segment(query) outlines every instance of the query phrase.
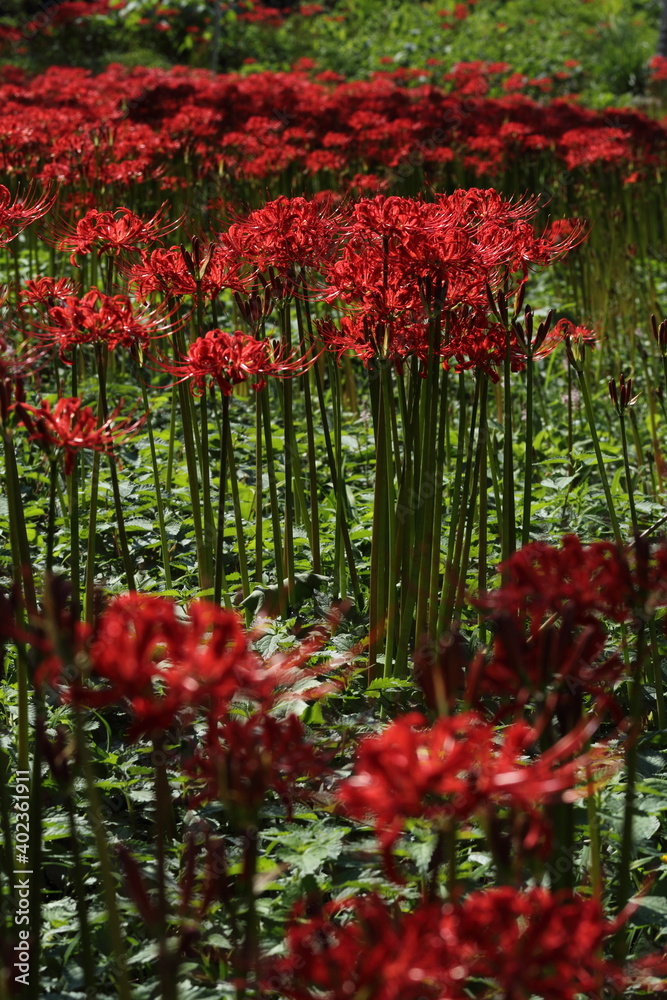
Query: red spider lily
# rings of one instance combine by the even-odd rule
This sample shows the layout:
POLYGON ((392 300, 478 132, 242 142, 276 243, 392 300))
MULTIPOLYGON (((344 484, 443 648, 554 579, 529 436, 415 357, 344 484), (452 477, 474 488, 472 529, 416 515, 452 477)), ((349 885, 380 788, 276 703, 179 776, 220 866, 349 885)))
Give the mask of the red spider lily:
POLYGON ((77 222, 74 230, 57 239, 56 248, 63 251, 71 251, 70 263, 77 267, 77 257, 85 256, 97 250, 98 257, 104 254, 116 256, 123 252, 137 251, 153 244, 180 224, 180 220, 165 224, 163 219, 168 203, 164 203, 158 211, 149 220, 144 220, 126 208, 119 208, 114 211, 99 211, 91 209, 77 222))
MULTIPOLYGON (((136 287, 138 295, 143 299, 155 293, 177 297, 197 294, 198 284, 192 268, 188 265, 187 252, 181 246, 168 249, 156 249, 148 253, 142 253, 141 262, 128 268, 126 272, 130 285, 136 287)), ((214 246, 211 250, 206 266, 200 274, 199 292, 206 300, 216 299, 224 289, 228 289, 239 294, 246 291, 246 282, 240 273, 243 264, 233 253, 221 246, 214 246)))
POLYGON ((337 253, 337 242, 340 237, 340 216, 329 204, 318 201, 309 201, 301 197, 289 198, 282 196, 252 212, 246 219, 232 225, 223 238, 224 245, 263 272, 272 267, 281 273, 290 273, 296 268, 311 268, 318 270, 337 253))
POLYGON ((527 1000, 535 994, 547 1000, 573 1000, 580 995, 602 995, 605 980, 617 977, 617 966, 602 957, 602 946, 618 929, 621 921, 608 922, 598 900, 580 898, 572 893, 552 893, 538 886, 522 893, 511 887, 500 887, 471 894, 458 909, 460 939, 477 951, 471 972, 480 978, 493 980, 507 1000, 527 1000))
POLYGON ((372 997, 376 1000, 456 1000, 470 995, 469 988, 482 979, 507 1000, 527 1000, 534 995, 549 1000, 573 1000, 580 995, 601 995, 607 981, 618 981, 618 966, 602 957, 602 945, 617 931, 619 922, 607 921, 599 903, 568 893, 552 893, 539 887, 524 891, 509 887, 476 891, 462 901, 451 903, 422 903, 412 912, 404 912, 374 894, 328 903, 319 913, 304 920, 304 904, 296 907, 287 930, 288 955, 269 966, 264 976, 264 986, 292 1000, 347 1000, 351 997, 372 997))
POLYGON ((167 318, 163 311, 150 309, 135 304, 125 295, 108 296, 93 288, 79 298, 72 296, 66 298, 63 305, 53 305, 48 311, 49 325, 44 328, 41 337, 58 345, 62 357, 74 347, 81 344, 104 343, 111 350, 119 346, 128 349, 136 347, 146 349, 155 337, 162 335, 167 318))
POLYGON ((117 420, 121 403, 103 424, 99 424, 96 416, 90 407, 84 406, 81 399, 74 397, 63 397, 58 399, 52 410, 49 400, 43 400, 39 408, 22 402, 14 405, 18 418, 28 429, 30 439, 38 441, 47 452, 52 448, 63 451, 65 458, 65 474, 71 473, 76 455, 80 450, 87 449, 113 454, 114 441, 121 437, 125 439, 140 427, 144 418, 132 423, 127 419, 118 424, 117 420))
POLYGON ((480 600, 480 605, 496 612, 503 612, 529 622, 534 635, 547 615, 570 613, 573 624, 585 625, 597 622, 597 616, 605 616, 619 622, 628 620, 638 610, 650 610, 665 600, 666 588, 663 575, 667 559, 667 547, 661 546, 651 554, 645 541, 631 550, 624 550, 610 542, 596 542, 585 546, 575 534, 565 535, 560 548, 540 542, 532 543, 512 555, 503 565, 506 581, 501 588, 488 594, 480 600))
POLYGON ((321 777, 327 770, 326 756, 307 740, 303 724, 292 714, 283 719, 278 719, 260 711, 246 719, 238 718, 222 719, 209 729, 205 744, 187 764, 188 773, 196 780, 197 788, 193 801, 197 803, 219 800, 227 807, 231 820, 238 830, 257 823, 257 813, 267 794, 273 792, 279 796, 289 811, 295 799, 302 798, 307 789, 298 783, 305 778, 321 777))
POLYGON ((55 278, 47 276, 43 276, 35 279, 28 279, 21 293, 22 301, 33 306, 37 305, 49 308, 61 303, 65 300, 73 298, 75 294, 75 289, 72 281, 67 278, 55 278))
POLYGON ((548 621, 537 631, 526 637, 522 622, 506 614, 499 614, 494 617, 495 633, 491 655, 487 658, 481 653, 475 657, 468 673, 466 699, 474 703, 489 693, 498 696, 515 712, 537 695, 545 697, 545 711, 554 712, 563 733, 571 731, 581 717, 585 694, 593 696, 598 703, 606 702, 611 711, 617 711, 612 694, 614 686, 626 668, 618 654, 602 658, 606 636, 597 620, 582 628, 575 626, 572 611, 567 609, 561 622, 548 621))
POLYGON ((10 191, 4 185, 0 185, 0 246, 5 246, 18 236, 27 226, 48 213, 54 204, 56 195, 46 192, 29 203, 33 196, 33 189, 29 188, 24 197, 16 196, 13 202, 10 191))
POLYGON ((225 396, 230 395, 235 385, 254 379, 253 388, 260 390, 265 384, 265 379, 269 376, 289 378, 302 373, 315 361, 313 356, 296 357, 277 342, 257 339, 238 330, 230 334, 215 328, 194 341, 180 362, 172 363, 163 360, 159 367, 168 372, 180 376, 179 382, 192 379, 194 391, 204 392, 207 384, 217 384, 225 396))
MULTIPOLYGON (((306 663, 321 649, 323 635, 314 636, 290 652, 263 661, 250 647, 251 636, 244 631, 237 615, 206 600, 193 601, 185 618, 171 599, 133 593, 114 598, 99 619, 92 634, 83 630, 78 639, 78 662, 87 663, 86 676, 69 683, 63 690, 65 698, 96 707, 123 701, 129 706, 133 719, 131 737, 169 727, 182 712, 207 712, 213 726, 224 716, 235 697, 268 710, 296 698, 317 698, 335 689, 335 681, 320 683, 318 675, 331 673, 349 659, 334 658, 326 665, 309 668, 306 663), (91 686, 90 680, 105 683, 103 687, 91 686)), ((41 666, 39 676, 56 686, 63 667, 54 653, 41 666)))
POLYGON ((437 825, 469 819, 474 813, 493 811, 503 804, 532 818, 532 823, 523 846, 532 850, 543 832, 543 820, 537 808, 544 803, 571 795, 582 766, 593 759, 588 755, 575 757, 600 722, 594 717, 586 721, 542 756, 524 764, 523 757, 539 735, 526 722, 519 721, 499 732, 478 713, 470 712, 438 719, 429 729, 423 717, 415 713, 399 718, 380 735, 364 739, 360 745, 353 775, 339 789, 339 799, 347 814, 358 819, 372 818, 389 871, 393 872, 391 850, 409 818, 422 818, 437 825))

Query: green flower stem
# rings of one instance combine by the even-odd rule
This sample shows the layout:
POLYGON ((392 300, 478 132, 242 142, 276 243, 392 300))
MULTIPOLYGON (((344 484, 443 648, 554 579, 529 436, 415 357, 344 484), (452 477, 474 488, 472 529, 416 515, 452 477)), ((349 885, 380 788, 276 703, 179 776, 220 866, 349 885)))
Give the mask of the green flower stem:
MULTIPOLYGON (((480 457, 479 480, 479 520, 478 557, 478 595, 485 594, 487 587, 487 556, 488 534, 487 530, 488 504, 487 482, 488 476, 487 462, 488 454, 488 376, 480 371, 480 376, 483 380, 480 396, 480 410, 478 452, 480 457)), ((482 645, 486 644, 486 616, 481 608, 478 618, 479 640, 482 645)))
POLYGON ((384 416, 384 433, 386 476, 385 482, 386 490, 385 508, 387 519, 386 525, 387 589, 386 632, 384 677, 391 676, 393 669, 393 662, 395 635, 397 623, 397 578, 395 509, 392 443, 391 430, 392 390, 391 367, 385 362, 380 370, 382 399, 382 408, 384 416))
MULTIPOLYGON (((84 586, 85 592, 85 621, 92 626, 94 615, 94 590, 95 568, 95 556, 97 532, 96 527, 97 520, 100 464, 101 454, 94 450, 93 454, 90 491, 89 520, 87 544, 86 569, 84 586)), ((102 422, 102 405, 101 398, 98 392, 98 428, 102 422)))
MULTIPOLYGON (((345 498, 346 486, 341 462, 337 463, 331 436, 322 380, 322 374, 318 362, 313 367, 319 407, 331 482, 335 496, 341 500, 339 505, 337 501, 336 533, 340 532, 345 551, 350 579, 358 608, 362 609, 364 601, 362 589, 359 580, 350 538, 345 506, 345 498)), ((307 288, 303 301, 309 341, 314 350, 315 344, 307 288)), ((327 358, 329 373, 333 373, 333 363, 327 358)))
POLYGON ((127 960, 121 924, 116 899, 116 892, 105 832, 105 825, 101 810, 80 709, 74 711, 75 731, 78 757, 86 785, 89 803, 91 826, 94 832, 102 886, 106 904, 109 930, 118 978, 117 984, 119 1000, 132 1000, 127 970, 127 960))
MULTIPOLYGON (((108 454, 110 475, 115 508, 119 543, 126 577, 127 586, 129 591, 135 591, 136 587, 125 527, 122 501, 120 493, 118 475, 113 446, 110 445, 108 454)), ((107 350, 98 344, 97 356, 99 380, 99 398, 102 410, 103 423, 109 419, 106 391, 106 375, 108 356, 107 350)))
POLYGON ((49 462, 49 501, 46 544, 46 573, 51 574, 53 566, 53 553, 55 537, 55 517, 57 486, 58 466, 55 457, 50 457, 49 462))
MULTIPOLYGON (((420 567, 415 618, 415 638, 417 642, 425 635, 427 628, 433 550, 435 534, 434 527, 436 482, 438 403, 440 325, 439 318, 429 321, 429 340, 428 363, 425 390, 423 397, 422 432, 422 459, 420 473, 419 500, 419 536, 415 555, 420 563, 420 567)), ((440 541, 438 528, 437 537, 438 546, 440 541)))
POLYGON ((625 422, 625 416, 622 409, 619 414, 619 420, 621 433, 622 451, 626 483, 629 502, 632 528, 635 538, 639 533, 639 529, 634 498, 634 493, 629 461, 627 433, 625 422))
POLYGON ((27 612, 29 616, 36 612, 36 597, 31 558, 21 494, 21 483, 18 470, 12 432, 5 426, 2 430, 5 472, 5 484, 9 518, 10 545, 12 556, 12 569, 15 586, 23 595, 27 612))
POLYGON ((177 387, 173 385, 171 396, 170 423, 169 439, 165 480, 165 491, 168 496, 171 491, 176 434, 176 411, 177 387))
POLYGON ((616 543, 622 547, 623 541, 603 458, 596 427, 591 397, 585 372, 580 362, 570 359, 577 375, 597 462, 600 477, 605 495, 608 510, 616 543))
POLYGON ((375 474, 371 550, 370 584, 369 631, 369 680, 375 679, 377 672, 377 659, 382 650, 386 624, 387 602, 387 512, 386 508, 387 490, 386 482, 387 472, 387 450, 385 446, 385 412, 382 392, 378 383, 381 377, 379 367, 383 362, 378 360, 374 372, 376 377, 371 383, 371 394, 374 417, 376 462, 375 474))
MULTIPOLYGON (((633 825, 635 809, 637 766, 637 743, 641 730, 641 675, 645 643, 645 629, 642 624, 637 638, 636 661, 632 666, 629 684, 630 702, 630 726, 627 733, 625 758, 626 770, 625 798, 621 844, 616 881, 616 905, 619 912, 624 908, 631 896, 632 879, 630 867, 632 858, 633 840, 633 825)), ((623 959, 626 953, 627 943, 625 931, 622 927, 618 933, 615 943, 615 954, 617 959, 623 959)))
POLYGON ((522 527, 522 546, 528 545, 530 538, 530 525, 532 498, 533 441, 533 397, 534 363, 532 356, 528 356, 526 360, 526 411, 525 426, 526 430, 525 453, 525 470, 522 527))
POLYGON ((271 510, 273 541, 277 578, 279 611, 281 617, 285 615, 287 610, 287 602, 284 581, 284 568, 280 519, 272 439, 272 425, 267 386, 259 391, 261 398, 265 443, 267 472, 269 484, 269 494, 271 510))
POLYGON ((263 478, 262 451, 262 411, 260 394, 255 393, 255 478, 256 482, 255 493, 255 581, 261 584, 263 580, 263 478))
POLYGON ((227 443, 229 420, 229 397, 223 393, 222 398, 222 417, 221 424, 219 470, 218 505, 218 517, 214 571, 214 603, 220 605, 224 596, 225 606, 231 608, 231 602, 227 590, 224 566, 225 505, 226 484, 227 476, 227 443))
POLYGON ((200 396, 200 432, 199 436, 200 446, 200 463, 203 510, 203 543, 204 577, 209 588, 213 578, 213 568, 212 564, 215 541, 215 530, 213 517, 211 496, 210 465, 208 441, 208 410, 207 393, 205 389, 200 396))
POLYGON ((73 863, 73 878, 80 935, 81 955, 81 962, 84 975, 84 980, 87 996, 94 997, 95 985, 95 964, 88 915, 88 907, 85 890, 84 871, 82 863, 80 847, 80 834, 77 826, 74 800, 70 790, 66 797, 66 806, 68 815, 73 863))
POLYGON ((227 451, 232 500, 234 510, 240 572, 244 599, 250 592, 246 547, 242 514, 240 501, 237 472, 230 423, 227 419, 227 451))
POLYGON ((172 583, 169 548, 166 530, 163 504, 154 434, 146 384, 140 373, 139 380, 141 384, 145 418, 148 433, 156 501, 156 508, 160 534, 165 583, 166 589, 171 589, 172 583))
POLYGON ((458 573, 458 582, 452 616, 452 621, 460 621, 461 612, 463 607, 473 529, 475 522, 475 512, 478 500, 478 491, 480 475, 481 455, 482 450, 478 442, 475 457, 475 461, 465 531, 465 535, 460 557, 456 562, 458 573))
POLYGON ((516 548, 516 521, 515 517, 513 445, 511 377, 510 338, 509 329, 506 333, 506 346, 504 362, 503 402, 504 432, 503 463, 503 494, 504 498, 503 515, 502 561, 507 560, 514 552, 516 548))
POLYGON ((75 622, 79 621, 81 612, 80 601, 80 554, 79 521, 78 470, 80 457, 76 452, 73 458, 72 470, 67 477, 68 494, 70 515, 70 573, 72 618, 75 622))
MULTIPOLYGON (((317 470, 317 460, 312 409, 311 378, 311 371, 306 371, 301 377, 305 411, 308 454, 308 478, 310 509, 310 541, 313 570, 317 574, 321 573, 321 559, 319 525, 319 508, 317 470)), ((295 298, 296 314, 301 351, 305 352, 307 348, 305 333, 303 323, 303 312, 298 298, 295 298)), ((351 371, 349 381, 354 385, 351 371)))
MULTIPOLYGON (((475 439, 475 429, 480 390, 480 377, 476 379, 466 457, 465 468, 460 494, 457 492, 458 503, 453 509, 448 544, 447 561, 438 617, 437 634, 442 635, 451 628, 452 619, 461 570, 461 559, 463 548, 465 523, 471 488, 473 473, 473 459, 475 439)), ((463 448, 463 438, 458 447, 463 448)), ((462 433, 461 426, 458 433, 462 433)))
POLYGON ((438 436, 436 458, 433 528, 433 543, 431 547, 431 565, 429 589, 429 615, 426 631, 434 639, 437 625, 437 614, 439 594, 440 560, 443 512, 445 444, 445 423, 444 415, 447 408, 448 372, 444 370, 441 374, 440 401, 438 427, 438 436))
MULTIPOLYGON (((199 586, 202 591, 210 588, 212 581, 206 570, 207 564, 202 526, 202 516, 200 504, 198 468, 194 428, 195 422, 193 418, 194 408, 191 394, 185 382, 181 381, 178 385, 184 448, 191 501, 193 522, 197 555, 199 586)), ((174 353, 176 358, 185 354, 180 331, 174 331, 173 340, 174 353)))

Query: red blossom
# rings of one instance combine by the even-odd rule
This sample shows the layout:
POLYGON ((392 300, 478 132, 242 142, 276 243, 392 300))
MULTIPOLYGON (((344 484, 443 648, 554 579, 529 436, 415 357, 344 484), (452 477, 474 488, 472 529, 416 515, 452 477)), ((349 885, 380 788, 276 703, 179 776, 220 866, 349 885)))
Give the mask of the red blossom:
POLYGON ((30 439, 38 441, 42 447, 48 451, 52 448, 63 451, 65 458, 65 472, 68 476, 72 470, 75 458, 80 450, 93 450, 113 455, 114 441, 121 437, 125 439, 139 428, 142 420, 130 424, 129 417, 119 423, 117 419, 120 411, 120 403, 106 421, 100 424, 92 409, 84 405, 81 399, 74 397, 60 397, 52 409, 49 400, 43 400, 39 408, 22 402, 14 405, 18 417, 28 430, 30 439))
POLYGON ((376 1000, 456 1000, 468 996, 471 982, 482 980, 490 981, 492 991, 510 1000, 527 1000, 534 995, 549 1000, 574 1000, 578 995, 601 996, 606 984, 619 982, 619 967, 603 957, 602 947, 618 928, 618 922, 607 921, 599 903, 567 892, 553 893, 538 887, 523 891, 508 886, 474 892, 461 901, 420 903, 412 912, 402 912, 397 904, 389 904, 373 893, 326 904, 318 913, 305 917, 303 903, 296 907, 287 930, 287 956, 267 966, 265 984, 291 1000, 347 1000, 351 997, 372 997, 376 1000))
POLYGON ((230 395, 235 385, 254 379, 253 388, 262 389, 268 376, 288 378, 304 372, 313 361, 313 356, 298 357, 283 348, 280 343, 269 340, 259 340, 238 330, 230 334, 215 328, 194 341, 181 361, 174 363, 163 361, 159 364, 162 369, 180 377, 180 381, 191 379, 195 389, 201 393, 209 382, 218 385, 224 395, 230 395))
POLYGON ((122 252, 135 251, 151 245, 178 226, 180 222, 164 223, 164 216, 167 206, 166 202, 150 219, 144 220, 126 208, 119 208, 112 212, 92 209, 77 222, 73 232, 67 234, 58 239, 56 245, 57 249, 71 252, 70 262, 77 267, 77 257, 85 256, 96 250, 99 257, 105 253, 114 257, 122 252))

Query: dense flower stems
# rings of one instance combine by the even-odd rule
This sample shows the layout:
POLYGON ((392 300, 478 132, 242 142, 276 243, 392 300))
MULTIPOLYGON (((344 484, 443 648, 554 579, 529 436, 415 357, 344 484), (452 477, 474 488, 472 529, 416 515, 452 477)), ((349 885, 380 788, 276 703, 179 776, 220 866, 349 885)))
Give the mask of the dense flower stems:
MULTIPOLYGON (((363 607, 363 596, 350 539, 348 521, 346 513, 345 486, 342 463, 337 457, 331 435, 320 364, 316 362, 311 369, 314 377, 331 483, 336 499, 336 539, 342 539, 351 584, 359 608, 363 607)), ((305 279, 302 275, 303 302, 309 346, 311 350, 315 350, 315 340, 307 286, 305 279)), ((335 374, 331 358, 325 358, 330 376, 330 386, 334 386, 335 374)), ((336 576, 340 572, 335 565, 336 576)))
POLYGON ((139 380, 141 384, 145 423, 148 434, 156 502, 156 510, 160 535, 163 568, 166 589, 171 589, 172 583, 169 549, 164 514, 164 506, 158 466, 154 434, 146 384, 140 373, 139 380))
MULTIPOLYGON (((463 570, 461 562, 465 536, 466 517, 471 498, 474 467, 478 464, 475 460, 475 434, 480 395, 481 382, 480 377, 475 378, 475 389, 470 419, 464 474, 453 502, 444 578, 438 615, 437 635, 441 635, 450 629, 460 581, 460 575, 463 570)), ((465 448, 465 438, 462 438, 458 448, 465 448)))
POLYGON ((429 320, 429 338, 425 390, 422 396, 423 403, 420 481, 418 493, 420 508, 418 523, 421 529, 415 554, 420 563, 415 620, 415 635, 420 636, 428 633, 429 606, 431 618, 435 618, 431 590, 432 553, 434 545, 440 545, 440 529, 435 527, 438 436, 439 368, 436 360, 440 352, 440 311, 429 320))
MULTIPOLYGON (((193 412, 193 425, 195 429, 199 455, 200 480, 202 492, 203 526, 203 550, 204 562, 203 571, 207 590, 211 587, 213 576, 213 555, 215 544, 215 532, 212 507, 209 447, 209 424, 207 391, 203 390, 199 400, 200 408, 200 423, 196 425, 196 417, 193 412), (200 429, 197 434, 197 425, 200 429)), ((189 405, 193 403, 192 396, 189 396, 189 405)))
POLYGON ((587 809, 588 827, 590 837, 589 850, 589 863, 591 886, 593 897, 598 900, 602 899, 603 884, 601 863, 602 851, 600 832, 600 815, 596 792, 592 780, 591 770, 588 766, 587 772, 588 783, 586 805, 587 809))
MULTIPOLYGON (((313 407, 311 387, 311 370, 303 373, 300 379, 303 396, 306 424, 308 463, 308 483, 310 507, 310 521, 311 531, 310 540, 313 572, 320 574, 321 570, 319 496, 318 492, 317 463, 313 417, 313 407)), ((295 302, 300 351, 304 355, 309 346, 306 339, 303 321, 303 313, 297 296, 295 302)))
POLYGON ((86 737, 81 710, 77 708, 74 713, 75 731, 78 758, 85 782, 90 812, 90 823, 94 834, 98 860, 100 867, 101 881, 107 912, 116 975, 119 1000, 132 1000, 128 976, 127 960, 116 896, 116 891, 102 814, 86 737))
MULTIPOLYGON (((118 477, 118 473, 113 445, 109 444, 108 456, 109 460, 109 469, 115 508, 118 538, 128 588, 131 592, 136 589, 136 586, 125 526, 122 502, 118 477)), ((99 383, 99 400, 103 422, 106 423, 109 419, 109 415, 106 391, 107 369, 109 357, 108 351, 101 345, 97 345, 97 356, 99 383)))
MULTIPOLYGON (((207 590, 212 584, 212 575, 206 570, 210 560, 206 553, 202 525, 201 499, 199 493, 199 479, 195 444, 192 399, 185 383, 180 381, 178 387, 179 393, 180 411, 182 422, 183 438, 192 508, 192 512, 197 558, 199 585, 201 590, 207 590)), ((174 351, 176 356, 184 354, 180 333, 174 332, 174 351)))

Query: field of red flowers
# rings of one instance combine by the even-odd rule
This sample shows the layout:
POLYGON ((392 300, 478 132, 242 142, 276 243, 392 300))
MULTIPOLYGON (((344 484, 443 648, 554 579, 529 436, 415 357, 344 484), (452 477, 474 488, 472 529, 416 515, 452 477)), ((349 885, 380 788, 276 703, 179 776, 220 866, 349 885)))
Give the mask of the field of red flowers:
POLYGON ((288 72, 216 75, 202 69, 52 68, 37 76, 7 65, 0 69, 0 427, 2 431, 0 518, 0 997, 143 1000, 402 1000, 631 998, 667 992, 666 632, 667 243, 662 178, 667 159, 667 124, 657 110, 588 110, 571 94, 565 69, 560 98, 505 63, 469 62, 432 82, 403 67, 354 82, 305 64, 288 72))

